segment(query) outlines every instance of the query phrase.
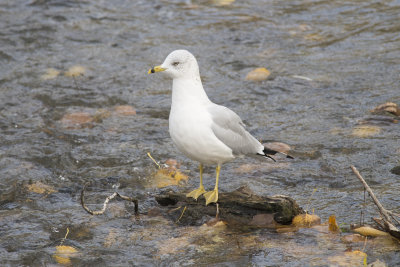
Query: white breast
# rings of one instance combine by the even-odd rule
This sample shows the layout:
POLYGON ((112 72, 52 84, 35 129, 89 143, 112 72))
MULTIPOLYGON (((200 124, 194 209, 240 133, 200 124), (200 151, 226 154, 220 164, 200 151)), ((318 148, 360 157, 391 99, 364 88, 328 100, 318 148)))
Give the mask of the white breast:
POLYGON ((169 120, 169 131, 172 139, 178 149, 188 157, 204 164, 219 164, 232 160, 234 157, 232 153, 232 150, 219 140, 214 134, 211 128, 211 116, 204 107, 204 106, 191 103, 191 105, 187 105, 183 104, 179 106, 174 105, 172 106, 169 120))

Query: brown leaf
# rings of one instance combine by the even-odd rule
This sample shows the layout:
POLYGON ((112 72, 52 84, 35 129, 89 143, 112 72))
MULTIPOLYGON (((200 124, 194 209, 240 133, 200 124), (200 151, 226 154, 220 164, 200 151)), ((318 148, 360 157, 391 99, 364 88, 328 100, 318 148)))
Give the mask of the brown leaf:
POLYGON ((72 113, 69 113, 64 115, 62 119, 60 121, 64 127, 70 129, 74 129, 86 127, 91 123, 93 122, 93 118, 89 113, 85 112, 76 112, 72 113))
POLYGON ((392 102, 388 102, 383 104, 382 104, 376 107, 372 110, 370 111, 373 113, 378 113, 383 111, 386 112, 390 113, 397 116, 400 116, 400 110, 397 104, 392 102))

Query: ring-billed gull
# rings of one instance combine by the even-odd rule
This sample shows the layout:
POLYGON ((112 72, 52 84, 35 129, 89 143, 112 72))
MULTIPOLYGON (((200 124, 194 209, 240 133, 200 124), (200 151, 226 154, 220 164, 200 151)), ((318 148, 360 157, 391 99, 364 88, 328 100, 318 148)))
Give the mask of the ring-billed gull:
MULTIPOLYGON (((279 152, 266 148, 249 133, 245 130, 245 126, 239 116, 234 112, 226 107, 211 102, 203 88, 200 77, 198 64, 194 56, 189 52, 185 50, 175 50, 168 55, 162 64, 149 70, 148 73, 164 72, 173 79, 172 94, 172 101, 169 119, 169 130, 171 138, 179 150, 191 159, 199 162, 200 174, 200 184, 199 188, 187 194, 187 197, 192 197, 197 200, 199 196, 204 194, 206 201, 206 205, 218 201, 218 182, 221 165, 226 162, 233 160, 235 157, 245 155, 259 156, 270 158, 275 161, 271 156, 279 152), (213 165, 216 164, 216 181, 214 190, 207 192, 205 191, 202 180, 203 170, 203 165, 213 165)), ((292 157, 285 154, 288 158, 292 157)))

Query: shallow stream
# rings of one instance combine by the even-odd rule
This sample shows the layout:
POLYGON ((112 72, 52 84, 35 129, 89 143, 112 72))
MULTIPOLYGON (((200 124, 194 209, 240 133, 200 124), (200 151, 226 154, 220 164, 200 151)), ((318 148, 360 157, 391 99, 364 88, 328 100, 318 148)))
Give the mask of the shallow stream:
MULTIPOLYGON (((317 266, 336 265, 334 258, 350 247, 362 250, 363 244, 347 245, 338 236, 328 237, 311 228, 280 234, 266 228, 250 231, 202 226, 182 226, 159 216, 149 216, 145 213, 156 206, 154 196, 161 190, 154 177, 157 167, 148 156, 148 151, 160 163, 173 159, 179 161, 181 171, 189 176, 189 180, 171 188, 187 192, 198 185, 198 164, 186 158, 174 147, 168 132, 168 119, 171 97, 171 81, 161 75, 147 75, 147 69, 161 63, 171 51, 181 48, 189 50, 197 57, 204 86, 210 98, 215 102, 231 108, 241 116, 251 133, 261 140, 284 142, 292 147, 295 160, 281 159, 276 163, 245 158, 223 165, 219 190, 229 192, 245 184, 258 194, 270 195, 279 194, 289 195, 303 207, 313 211, 325 221, 334 213, 343 229, 359 221, 364 197, 362 186, 348 166, 354 163, 387 209, 400 211, 400 176, 390 173, 391 169, 399 164, 400 150, 399 125, 393 116, 374 115, 369 110, 388 101, 400 104, 400 1, 262 1, 240 0, 187 1, 169 0, 143 1, 2 0, 0 5, 0 262, 2 266, 48 266, 54 264, 81 266, 173 265, 262 266, 317 266), (134 217, 132 205, 120 201, 112 202, 104 215, 93 217, 80 207, 79 197, 83 184, 94 180, 87 195, 92 209, 100 209, 104 198, 115 191, 139 198, 139 218, 134 217), (260 82, 246 81, 246 73, 258 67, 266 67, 271 73, 268 80, 260 82), (54 256, 60 243, 78 250, 64 263, 54 256), (64 239, 68 227, 69 235, 64 239)), ((378 259, 393 267, 400 262, 399 246, 368 243, 364 249, 370 263, 378 259)), ((208 189, 214 187, 214 168, 205 169, 205 184, 208 189)), ((366 207, 366 221, 377 214, 372 203, 366 207)))

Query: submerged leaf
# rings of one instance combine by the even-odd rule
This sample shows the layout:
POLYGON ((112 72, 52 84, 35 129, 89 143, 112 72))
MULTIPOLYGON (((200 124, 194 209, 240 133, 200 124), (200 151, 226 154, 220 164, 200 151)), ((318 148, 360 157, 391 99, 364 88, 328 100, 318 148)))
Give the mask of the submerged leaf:
POLYGON ((343 267, 352 266, 366 266, 367 264, 366 259, 367 261, 367 254, 361 251, 357 250, 353 251, 347 251, 343 254, 335 256, 329 257, 328 258, 329 263, 333 264, 335 266, 345 266, 343 267))
POLYGON ((79 252, 76 249, 70 246, 69 246, 59 245, 61 246, 56 246, 56 251, 53 257, 57 262, 58 263, 64 265, 70 265, 71 263, 70 257, 77 256, 75 255, 79 252))
POLYGON ((121 105, 114 107, 114 110, 117 115, 128 116, 132 115, 136 115, 136 111, 132 106, 128 105, 121 105))
POLYGON ((183 182, 185 182, 188 180, 188 176, 180 171, 181 170, 177 169, 170 167, 172 168, 164 168, 158 169, 154 176, 152 180, 155 182, 156 187, 161 188, 173 185, 179 185, 183 182))
POLYGON ((49 185, 47 185, 39 181, 36 182, 32 184, 30 184, 26 186, 28 190, 28 191, 33 192, 39 194, 51 194, 55 192, 57 192, 57 190, 53 187, 49 185))
POLYGON ((341 238, 341 240, 345 243, 349 243, 364 242, 366 238, 366 237, 363 236, 359 234, 349 234, 351 235, 346 235, 341 238))
POLYGON ((270 71, 265 68, 256 68, 248 73, 245 79, 249 81, 262 81, 267 79, 270 75, 271 74, 270 71))
POLYGON ((230 5, 234 2, 236 1, 234 0, 214 0, 210 1, 213 2, 211 3, 217 6, 226 6, 230 5))
POLYGON ((61 72, 53 68, 48 68, 50 69, 47 69, 45 74, 41 75, 41 79, 44 80, 48 80, 56 78, 60 73, 61 72))
POLYGON ((324 40, 324 37, 318 33, 311 33, 304 36, 304 38, 305 40, 310 41, 320 41, 324 40))
POLYGON ((86 70, 83 66, 77 65, 71 67, 63 74, 68 77, 73 77, 82 76, 86 71, 86 70))
POLYGON ((72 112, 74 113, 69 113, 64 115, 60 121, 65 128, 72 129, 87 127, 90 123, 92 123, 94 119, 93 118, 89 113, 85 112, 72 112))
POLYGON ((381 128, 376 126, 368 125, 360 125, 362 126, 357 126, 357 127, 353 129, 352 134, 354 136, 363 138, 373 136, 378 134, 381 132, 381 128))

